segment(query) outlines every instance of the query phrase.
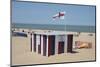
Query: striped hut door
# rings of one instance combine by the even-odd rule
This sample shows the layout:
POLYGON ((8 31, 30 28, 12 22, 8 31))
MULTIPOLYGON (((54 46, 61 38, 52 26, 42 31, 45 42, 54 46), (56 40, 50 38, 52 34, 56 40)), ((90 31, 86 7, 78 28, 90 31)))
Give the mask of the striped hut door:
POLYGON ((73 35, 68 35, 67 42, 68 46, 67 44, 67 52, 72 52, 73 42, 73 35))
POLYGON ((32 34, 30 34, 30 50, 32 53, 32 34))
POLYGON ((62 41, 58 43, 58 54, 64 53, 64 42, 62 41))
POLYGON ((36 34, 34 34, 34 52, 36 52, 36 34))
POLYGON ((45 35, 43 35, 43 56, 46 56, 46 48, 47 40, 47 36, 45 35))
POLYGON ((49 37, 48 35, 48 56, 56 54, 55 53, 55 36, 54 35, 50 35, 49 37))

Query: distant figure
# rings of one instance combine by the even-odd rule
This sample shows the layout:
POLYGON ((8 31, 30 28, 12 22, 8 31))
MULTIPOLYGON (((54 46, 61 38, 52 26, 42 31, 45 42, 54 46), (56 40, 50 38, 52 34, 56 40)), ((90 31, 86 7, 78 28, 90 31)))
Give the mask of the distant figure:
POLYGON ((24 30, 21 31, 24 32, 24 30))
POLYGON ((78 37, 81 33, 82 32, 78 32, 78 37))
POLYGON ((29 34, 32 36, 32 33, 29 34))
POLYGON ((93 36, 93 34, 88 34, 89 36, 93 36))
POLYGON ((30 33, 29 31, 28 34, 30 33))
POLYGON ((77 33, 80 35, 80 32, 77 33))

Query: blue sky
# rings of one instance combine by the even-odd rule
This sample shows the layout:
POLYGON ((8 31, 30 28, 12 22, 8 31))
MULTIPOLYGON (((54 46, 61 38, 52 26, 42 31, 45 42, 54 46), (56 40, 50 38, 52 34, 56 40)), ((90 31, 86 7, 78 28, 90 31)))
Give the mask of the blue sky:
POLYGON ((55 24, 66 25, 64 24, 71 25, 90 25, 94 26, 95 24, 95 6, 84 6, 74 5, 70 5, 54 4, 39 3, 25 2, 19 2, 13 1, 12 4, 12 23, 26 23, 30 24, 28 23, 33 24, 55 24), (66 11, 65 18, 64 20, 59 19, 53 20, 52 16, 58 13, 59 12, 61 11, 66 11))

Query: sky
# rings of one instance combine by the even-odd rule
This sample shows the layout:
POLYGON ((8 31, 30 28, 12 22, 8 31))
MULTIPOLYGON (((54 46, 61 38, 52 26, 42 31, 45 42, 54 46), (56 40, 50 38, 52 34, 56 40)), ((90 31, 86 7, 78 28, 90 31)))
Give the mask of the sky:
POLYGON ((62 25, 66 25, 64 24, 69 25, 82 25, 95 26, 95 6, 87 6, 77 5, 65 4, 67 5, 63 4, 55 4, 51 3, 53 4, 49 3, 50 4, 46 3, 41 3, 31 2, 27 2, 13 1, 12 4, 12 23, 18 23, 33 24, 51 24, 62 25), (61 12, 64 11, 66 12, 65 17, 62 21, 62 19, 59 19, 53 20, 53 15, 58 14, 56 13, 61 12))

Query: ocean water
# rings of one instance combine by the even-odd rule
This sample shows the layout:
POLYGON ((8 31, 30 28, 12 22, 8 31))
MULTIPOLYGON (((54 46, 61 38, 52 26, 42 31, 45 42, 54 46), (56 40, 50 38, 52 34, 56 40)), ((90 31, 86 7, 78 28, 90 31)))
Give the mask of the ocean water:
POLYGON ((65 31, 66 30, 67 31, 80 32, 90 32, 95 33, 95 26, 86 26, 72 25, 58 25, 44 24, 28 24, 16 23, 12 23, 11 27, 12 25, 12 28, 21 28, 34 29, 48 30, 52 30, 65 31))

